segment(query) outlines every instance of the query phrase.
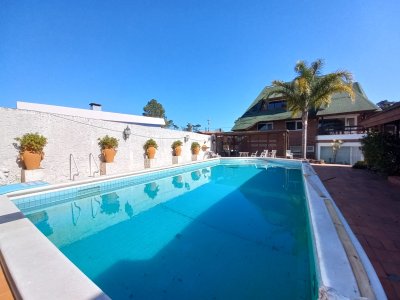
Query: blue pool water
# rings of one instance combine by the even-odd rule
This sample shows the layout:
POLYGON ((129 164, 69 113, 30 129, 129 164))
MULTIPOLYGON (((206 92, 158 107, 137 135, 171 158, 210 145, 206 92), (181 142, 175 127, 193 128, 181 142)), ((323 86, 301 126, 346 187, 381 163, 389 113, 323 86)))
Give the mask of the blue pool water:
POLYGON ((75 264, 105 292, 114 299, 315 299, 313 279, 314 269, 310 246, 307 212, 300 168, 287 168, 278 164, 253 163, 249 164, 219 164, 167 177, 160 174, 156 180, 127 185, 104 192, 101 187, 82 188, 85 192, 70 198, 66 192, 65 199, 59 198, 61 193, 34 198, 36 205, 27 205, 27 199, 16 201, 30 220, 75 264))

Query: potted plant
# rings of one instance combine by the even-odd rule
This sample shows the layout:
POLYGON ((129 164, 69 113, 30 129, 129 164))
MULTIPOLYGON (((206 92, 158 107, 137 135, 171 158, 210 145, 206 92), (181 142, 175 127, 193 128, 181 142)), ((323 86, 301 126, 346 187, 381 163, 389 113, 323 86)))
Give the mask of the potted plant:
POLYGON ((181 147, 183 143, 181 142, 183 141, 177 140, 172 143, 171 148, 173 149, 175 157, 176 156, 180 156, 182 151, 182 148, 181 147))
POLYGON ((147 140, 143 147, 146 153, 146 154, 149 159, 154 159, 155 153, 158 148, 158 146, 155 140, 151 139, 147 140))
POLYGON ((21 137, 14 138, 19 142, 20 157, 21 161, 25 164, 25 168, 28 170, 39 169, 41 160, 43 160, 44 156, 43 150, 47 143, 47 139, 43 136, 36 133, 27 133, 21 137))
POLYGON ((112 163, 116 154, 116 149, 118 146, 118 140, 115 138, 107 135, 103 137, 98 139, 98 144, 100 147, 102 151, 101 151, 106 163, 112 163))
POLYGON ((200 144, 197 142, 192 142, 191 146, 191 150, 193 155, 198 155, 200 150, 200 144))

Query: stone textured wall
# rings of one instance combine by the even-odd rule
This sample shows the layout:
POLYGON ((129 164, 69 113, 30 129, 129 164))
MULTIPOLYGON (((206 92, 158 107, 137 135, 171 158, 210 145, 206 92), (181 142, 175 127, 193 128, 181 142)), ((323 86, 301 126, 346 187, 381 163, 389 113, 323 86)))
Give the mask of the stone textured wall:
MULTIPOLYGON (((43 180, 52 183, 70 181, 70 154, 74 155, 80 174, 75 180, 89 178, 89 156, 91 152, 100 168, 100 150, 97 143, 97 139, 107 134, 119 139, 119 147, 112 170, 120 173, 144 169, 144 162, 145 158, 143 145, 147 139, 152 138, 158 143, 158 150, 156 154, 156 166, 167 166, 172 164, 172 152, 171 145, 173 141, 178 140, 184 142, 181 162, 189 162, 191 158, 190 146, 192 142, 197 141, 202 146, 205 141, 208 148, 210 144, 210 136, 194 133, 151 127, 90 119, 30 111, 5 108, 0 108, 0 169, 1 173, 0 184, 20 182, 22 168, 18 160, 19 154, 14 138, 29 132, 37 132, 43 135, 48 139, 48 143, 44 150, 45 157, 41 164, 44 174, 43 180), (131 130, 131 136, 125 142, 122 133, 128 124, 131 130), (189 134, 189 140, 185 143, 183 138, 189 134)), ((204 152, 200 151, 200 159, 204 157, 204 152)))

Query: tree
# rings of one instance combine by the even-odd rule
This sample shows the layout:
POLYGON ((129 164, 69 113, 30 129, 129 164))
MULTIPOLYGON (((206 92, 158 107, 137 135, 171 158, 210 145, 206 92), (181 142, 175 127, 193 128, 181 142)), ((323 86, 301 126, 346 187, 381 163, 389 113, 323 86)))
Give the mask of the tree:
POLYGON ((161 104, 155 99, 151 99, 143 109, 144 110, 143 115, 144 116, 150 117, 165 118, 165 110, 161 104))
POLYGON ((302 125, 302 156, 306 160, 307 133, 309 114, 311 110, 318 111, 321 107, 329 105, 331 101, 331 96, 336 93, 343 92, 348 93, 354 100, 354 93, 352 87, 352 74, 347 71, 339 71, 321 76, 321 70, 324 64, 322 59, 318 59, 309 66, 303 61, 299 61, 294 68, 297 75, 291 82, 275 81, 272 82, 273 89, 263 98, 267 99, 274 94, 278 94, 286 99, 288 109, 292 112, 292 116, 301 115, 302 125))
POLYGON ((173 120, 168 120, 166 116, 165 119, 165 121, 166 125, 162 127, 176 130, 180 128, 178 126, 174 124, 173 120))
POLYGON ((156 99, 151 99, 143 109, 143 116, 151 117, 164 118, 165 122, 164 126, 161 127, 166 128, 179 129, 177 128, 179 127, 174 124, 173 120, 168 120, 167 116, 165 114, 165 110, 162 105, 163 104, 159 103, 156 99))
POLYGON ((201 125, 200 124, 194 125, 190 123, 188 123, 185 128, 182 129, 185 131, 194 132, 198 132, 201 127, 201 125))
POLYGON ((379 102, 376 105, 383 110, 387 109, 388 108, 397 103, 398 102, 393 101, 383 100, 379 102))

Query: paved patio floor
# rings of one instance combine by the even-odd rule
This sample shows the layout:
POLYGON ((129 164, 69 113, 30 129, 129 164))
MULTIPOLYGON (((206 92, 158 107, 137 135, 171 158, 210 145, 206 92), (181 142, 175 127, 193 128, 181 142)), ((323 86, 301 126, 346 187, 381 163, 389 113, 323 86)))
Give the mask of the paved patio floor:
POLYGON ((379 277, 389 299, 400 299, 400 187, 393 185, 380 176, 369 171, 353 169, 349 166, 329 165, 312 165, 333 198, 355 234, 359 240, 372 263, 379 277))
POLYGON ((0 267, 0 299, 3 300, 13 300, 14 298, 11 292, 10 288, 3 272, 3 270, 1 266, 0 267))

